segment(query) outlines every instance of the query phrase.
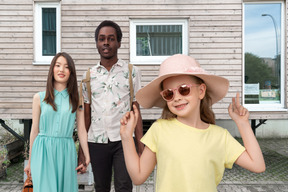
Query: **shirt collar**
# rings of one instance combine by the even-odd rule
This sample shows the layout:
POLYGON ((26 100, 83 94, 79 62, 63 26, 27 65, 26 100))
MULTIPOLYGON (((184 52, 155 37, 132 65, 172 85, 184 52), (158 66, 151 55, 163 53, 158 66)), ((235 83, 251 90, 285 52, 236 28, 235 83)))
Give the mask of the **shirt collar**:
POLYGON ((54 88, 54 93, 56 97, 59 93, 60 94, 65 98, 69 95, 66 87, 65 89, 60 92, 55 89, 54 88))
MULTIPOLYGON (((113 66, 115 65, 118 66, 122 67, 124 62, 123 60, 119 59, 118 60, 113 66)), ((100 61, 99 61, 96 66, 98 68, 103 67, 100 63, 100 61)))

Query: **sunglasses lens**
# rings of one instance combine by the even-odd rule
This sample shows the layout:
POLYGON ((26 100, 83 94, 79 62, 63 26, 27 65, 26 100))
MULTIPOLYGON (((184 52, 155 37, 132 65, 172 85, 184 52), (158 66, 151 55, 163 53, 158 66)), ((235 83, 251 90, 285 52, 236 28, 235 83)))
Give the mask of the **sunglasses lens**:
POLYGON ((163 93, 163 97, 164 99, 169 101, 170 100, 172 99, 174 94, 172 90, 167 89, 167 91, 166 89, 163 93))
POLYGON ((187 86, 187 85, 183 85, 179 87, 178 92, 183 96, 187 96, 190 92, 190 87, 187 86))

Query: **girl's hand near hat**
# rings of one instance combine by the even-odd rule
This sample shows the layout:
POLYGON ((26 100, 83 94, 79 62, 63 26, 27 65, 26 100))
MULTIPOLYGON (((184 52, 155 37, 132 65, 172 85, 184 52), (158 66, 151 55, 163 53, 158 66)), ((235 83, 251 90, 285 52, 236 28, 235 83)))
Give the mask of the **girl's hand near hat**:
POLYGON ((128 112, 124 115, 120 121, 121 126, 120 129, 120 134, 122 139, 126 139, 132 137, 139 117, 139 112, 136 106, 133 103, 133 111, 128 112))
POLYGON ((240 104, 239 93, 237 93, 236 95, 236 99, 234 96, 232 99, 232 103, 229 105, 228 110, 230 116, 235 122, 237 124, 243 121, 249 121, 249 111, 240 104))

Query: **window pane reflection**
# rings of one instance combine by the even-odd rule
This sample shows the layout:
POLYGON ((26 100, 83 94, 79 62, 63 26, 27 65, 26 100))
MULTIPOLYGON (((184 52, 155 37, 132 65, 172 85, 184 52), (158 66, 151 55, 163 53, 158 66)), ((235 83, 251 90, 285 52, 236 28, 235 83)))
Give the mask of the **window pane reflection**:
POLYGON ((245 4, 244 27, 245 37, 244 41, 245 61, 245 104, 269 104, 280 103, 281 87, 281 3, 251 4, 245 4))
POLYGON ((139 56, 162 56, 171 55, 179 53, 182 53, 182 25, 140 25, 136 26, 136 28, 137 33, 136 34, 136 41, 137 39, 136 48, 137 50, 136 55, 139 56))
POLYGON ((43 52, 42 55, 45 56, 54 56, 56 53, 56 8, 42 8, 42 42, 43 40, 42 47, 43 52))

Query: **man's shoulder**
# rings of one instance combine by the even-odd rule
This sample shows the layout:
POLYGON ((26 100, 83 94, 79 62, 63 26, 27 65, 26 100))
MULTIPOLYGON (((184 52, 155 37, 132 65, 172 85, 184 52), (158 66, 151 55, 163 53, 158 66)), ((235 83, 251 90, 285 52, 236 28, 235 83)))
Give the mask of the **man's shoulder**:
POLYGON ((90 74, 98 70, 96 69, 99 67, 99 63, 97 63, 97 64, 91 67, 88 67, 86 71, 85 70, 82 76, 85 80, 86 77, 89 70, 90 74))
POLYGON ((128 62, 122 59, 118 59, 117 64, 119 65, 117 66, 126 67, 128 64, 128 62))
POLYGON ((128 70, 128 65, 132 65, 133 66, 133 70, 139 71, 139 68, 138 67, 134 65, 129 62, 126 61, 122 59, 118 59, 118 62, 117 62, 119 66, 121 66, 123 68, 128 70))
POLYGON ((135 65, 131 64, 132 63, 125 61, 127 60, 120 59, 119 58, 117 63, 122 66, 128 66, 130 63, 133 67, 137 67, 135 65))

